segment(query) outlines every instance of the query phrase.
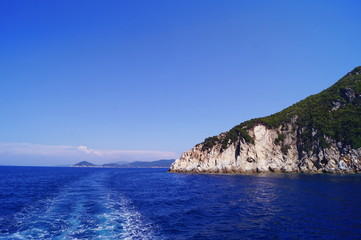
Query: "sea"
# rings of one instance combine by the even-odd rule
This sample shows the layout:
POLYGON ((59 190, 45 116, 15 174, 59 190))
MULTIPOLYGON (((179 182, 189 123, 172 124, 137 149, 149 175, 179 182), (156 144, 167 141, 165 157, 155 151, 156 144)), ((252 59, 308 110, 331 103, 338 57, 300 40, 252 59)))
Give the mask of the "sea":
POLYGON ((160 239, 361 239, 361 175, 301 174, 249 174, 237 175, 168 173, 166 169, 81 168, 61 167, 0 167, 0 239, 160 239))

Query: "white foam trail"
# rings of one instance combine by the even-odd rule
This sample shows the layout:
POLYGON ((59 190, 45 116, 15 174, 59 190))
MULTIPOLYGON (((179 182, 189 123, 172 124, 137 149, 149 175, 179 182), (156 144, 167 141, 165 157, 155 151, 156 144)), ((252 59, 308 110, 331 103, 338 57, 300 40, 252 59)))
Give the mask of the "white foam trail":
POLYGON ((145 222, 140 212, 135 210, 132 206, 130 200, 125 198, 124 196, 118 196, 119 198, 119 203, 121 207, 122 211, 122 216, 126 219, 121 224, 125 231, 124 232, 124 239, 142 239, 146 240, 151 239, 155 239, 153 229, 150 223, 145 222))
POLYGON ((125 239, 129 240, 138 239, 147 240, 156 239, 153 229, 152 224, 142 216, 140 212, 136 210, 131 201, 121 194, 106 187, 107 176, 105 172, 100 172, 77 181, 70 185, 65 187, 58 195, 53 198, 36 203, 24 210, 16 216, 16 224, 18 227, 18 231, 2 239, 106 239, 125 239))

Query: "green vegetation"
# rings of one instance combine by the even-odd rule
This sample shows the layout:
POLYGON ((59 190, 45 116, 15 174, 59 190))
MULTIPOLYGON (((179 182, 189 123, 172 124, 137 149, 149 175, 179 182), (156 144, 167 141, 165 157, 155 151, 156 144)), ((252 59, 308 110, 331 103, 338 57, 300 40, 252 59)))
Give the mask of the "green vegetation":
POLYGON ((281 133, 278 132, 278 134, 277 132, 278 136, 275 140, 275 144, 277 145, 281 144, 284 140, 285 139, 285 135, 281 133))
POLYGON ((236 141, 240 138, 244 139, 247 143, 251 143, 254 144, 254 139, 248 134, 246 130, 242 128, 237 126, 238 127, 233 128, 225 134, 225 137, 216 136, 210 137, 205 139, 203 143, 203 150, 209 150, 215 145, 219 143, 221 144, 221 149, 223 149, 227 148, 228 144, 236 141))
POLYGON ((214 145, 218 143, 218 137, 216 136, 212 136, 214 137, 209 137, 204 140, 203 150, 207 149, 205 150, 211 149, 214 145))
MULTIPOLYGON (((205 143, 209 148, 220 141, 222 145, 222 148, 226 148, 229 142, 237 141, 240 137, 249 143, 254 143, 254 141, 249 135, 246 130, 253 128, 256 124, 262 124, 269 128, 276 128, 293 120, 298 129, 302 129, 300 136, 306 150, 312 149, 316 142, 322 147, 326 147, 329 145, 324 136, 326 136, 341 142, 345 145, 349 145, 353 148, 357 148, 361 147, 361 67, 357 67, 351 72, 345 76, 332 86, 318 94, 312 95, 301 101, 275 114, 266 117, 254 119, 244 122, 236 126, 226 133, 221 141, 218 136, 206 139, 205 143), (332 109, 338 106, 338 108, 332 109)), ((283 141, 285 136, 280 133, 274 143, 279 144, 283 141)), ((282 151, 289 151, 286 148, 282 151)))
POLYGON ((228 144, 236 141, 240 138, 244 139, 247 143, 253 143, 254 145, 254 139, 248 134, 246 130, 240 127, 236 127, 227 132, 225 137, 222 141, 222 149, 225 149, 228 145, 228 144))
POLYGON ((361 147, 361 74, 361 67, 358 67, 341 79, 336 84, 316 95, 312 95, 305 99, 287 108, 280 112, 267 117, 254 119, 241 124, 247 128, 251 128, 260 122, 270 128, 275 128, 284 123, 290 122, 293 117, 297 116, 297 123, 298 127, 307 129, 301 135, 306 147, 310 147, 316 139, 320 141, 320 145, 324 147, 328 146, 328 142, 324 139, 324 135, 341 142, 354 148, 361 147), (338 110, 332 110, 336 101, 342 105, 338 110), (317 130, 317 134, 312 136, 312 129, 317 130))

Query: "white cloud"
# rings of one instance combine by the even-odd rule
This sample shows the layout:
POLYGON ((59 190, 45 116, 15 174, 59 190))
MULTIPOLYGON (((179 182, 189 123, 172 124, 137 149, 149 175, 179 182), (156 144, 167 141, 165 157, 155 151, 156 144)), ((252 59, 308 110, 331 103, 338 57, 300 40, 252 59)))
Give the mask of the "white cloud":
POLYGON ((130 150, 107 150, 93 149, 83 145, 78 146, 62 145, 47 145, 27 143, 0 143, 0 166, 2 160, 7 160, 12 158, 17 160, 21 157, 24 161, 28 158, 35 159, 38 157, 43 159, 46 158, 50 160, 53 159, 62 159, 62 163, 73 163, 84 160, 91 161, 98 164, 119 161, 149 161, 163 159, 169 159, 176 158, 180 155, 174 152, 160 151, 130 150))
POLYGON ((99 151, 93 150, 94 149, 90 149, 86 146, 82 145, 76 148, 79 150, 79 151, 90 155, 100 156, 103 154, 99 151))

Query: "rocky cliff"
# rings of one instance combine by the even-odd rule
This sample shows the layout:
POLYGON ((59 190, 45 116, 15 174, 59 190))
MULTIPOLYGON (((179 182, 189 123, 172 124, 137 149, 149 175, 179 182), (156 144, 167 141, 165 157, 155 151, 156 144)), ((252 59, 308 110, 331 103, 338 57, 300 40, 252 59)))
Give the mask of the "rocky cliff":
POLYGON ((276 114, 263 118, 254 119, 243 123, 220 135, 208 138, 204 142, 197 145, 192 149, 182 154, 170 167, 170 172, 229 173, 263 172, 348 173, 361 173, 361 67, 357 67, 329 88, 316 95, 311 96, 276 114))

